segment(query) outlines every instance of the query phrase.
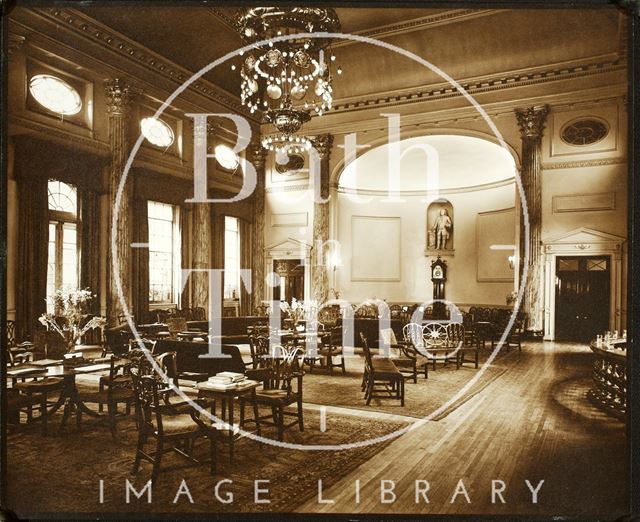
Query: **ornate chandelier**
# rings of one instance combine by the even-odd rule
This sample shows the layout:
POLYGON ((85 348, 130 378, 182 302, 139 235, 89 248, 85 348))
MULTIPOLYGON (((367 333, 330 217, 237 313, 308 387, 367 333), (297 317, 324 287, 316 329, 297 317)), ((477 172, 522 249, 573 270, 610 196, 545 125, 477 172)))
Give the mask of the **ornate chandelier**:
MULTIPOLYGON (((275 126, 279 134, 262 139, 262 143, 265 148, 273 151, 284 148, 289 152, 300 152, 311 147, 311 141, 305 136, 297 134, 304 123, 308 122, 313 112, 320 116, 332 107, 333 98, 332 77, 331 71, 335 56, 330 50, 328 39, 302 37, 259 46, 255 45, 253 50, 241 54, 240 74, 241 78, 241 102, 253 112, 263 111, 265 120, 275 126)), ((246 44, 285 35, 318 32, 340 32, 340 23, 334 9, 307 7, 297 7, 288 9, 277 7, 241 8, 236 15, 236 26, 246 44)), ((239 67, 234 63, 231 70, 235 70, 239 67)), ((338 67, 336 73, 341 74, 342 70, 338 67)))

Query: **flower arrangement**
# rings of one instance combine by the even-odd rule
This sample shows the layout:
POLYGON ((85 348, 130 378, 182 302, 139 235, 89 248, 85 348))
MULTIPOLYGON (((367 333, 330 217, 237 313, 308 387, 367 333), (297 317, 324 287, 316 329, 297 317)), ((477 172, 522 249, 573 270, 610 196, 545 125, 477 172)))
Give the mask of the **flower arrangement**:
POLYGON ((68 292, 58 289, 48 299, 56 313, 46 313, 39 317, 39 322, 49 330, 56 331, 66 341, 67 351, 71 351, 88 331, 95 328, 103 328, 106 324, 106 318, 97 316, 91 317, 87 312, 87 304, 96 296, 88 289, 81 289, 68 292))
POLYGON ((305 319, 306 313, 304 302, 296 300, 296 298, 292 298, 291 305, 285 301, 280 301, 280 307, 281 311, 287 314, 287 318, 293 322, 293 326, 305 319))

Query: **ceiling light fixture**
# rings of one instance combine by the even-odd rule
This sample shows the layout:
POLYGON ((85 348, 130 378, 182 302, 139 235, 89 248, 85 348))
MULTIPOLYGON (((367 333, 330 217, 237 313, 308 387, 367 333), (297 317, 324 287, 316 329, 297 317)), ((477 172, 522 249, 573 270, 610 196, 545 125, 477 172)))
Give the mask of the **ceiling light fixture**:
MULTIPOLYGON (((336 59, 329 47, 330 41, 326 39, 302 37, 267 43, 241 55, 240 71, 241 81, 241 102, 253 113, 262 109, 266 121, 274 125, 280 134, 262 140, 263 146, 269 150, 286 147, 289 152, 301 151, 311 146, 310 140, 306 136, 297 135, 303 124, 309 121, 312 112, 320 116, 331 108, 333 103, 333 92, 331 68, 336 59)), ((245 42, 250 43, 285 35, 319 32, 340 32, 340 22, 334 9, 309 7, 282 8, 278 7, 253 7, 240 9, 236 14, 236 27, 245 42)))

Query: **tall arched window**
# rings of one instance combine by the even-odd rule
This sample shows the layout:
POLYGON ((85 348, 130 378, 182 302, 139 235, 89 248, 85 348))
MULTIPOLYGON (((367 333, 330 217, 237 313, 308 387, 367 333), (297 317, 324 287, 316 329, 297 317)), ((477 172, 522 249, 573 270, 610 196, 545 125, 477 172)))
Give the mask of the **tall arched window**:
MULTIPOLYGON (((48 254, 47 283, 47 296, 52 295, 56 289, 63 289, 69 291, 77 289, 79 282, 77 223, 77 211, 78 203, 77 190, 75 186, 55 180, 49 180, 48 186, 49 245, 48 254)), ((52 305, 48 303, 48 309, 52 305)))

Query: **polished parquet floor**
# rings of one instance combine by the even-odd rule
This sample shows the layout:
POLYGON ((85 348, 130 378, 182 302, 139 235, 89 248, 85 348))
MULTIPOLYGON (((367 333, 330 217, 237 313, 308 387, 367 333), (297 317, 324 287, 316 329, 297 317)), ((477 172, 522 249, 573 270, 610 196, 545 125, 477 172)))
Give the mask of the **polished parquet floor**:
MULTIPOLYGON (((586 400, 586 393, 590 385, 591 351, 584 345, 566 343, 540 342, 526 344, 508 371, 444 419, 426 424, 400 437, 386 448, 323 493, 323 504, 315 498, 298 507, 298 512, 387 514, 523 514, 585 516, 612 519, 625 513, 627 465, 624 424, 601 413, 586 400), (395 481, 395 502, 381 502, 381 481, 395 481), (415 480, 425 480, 429 482, 428 503, 421 496, 416 504, 415 480), (492 480, 504 481, 504 505, 496 495, 492 504, 491 491, 492 480), (532 504, 532 496, 525 479, 535 488, 543 480, 536 504, 532 504), (471 503, 461 494, 451 501, 461 478, 471 503), (359 504, 355 494, 357 480, 360 486, 359 504)), ((385 500, 394 500, 389 493, 385 500)))

